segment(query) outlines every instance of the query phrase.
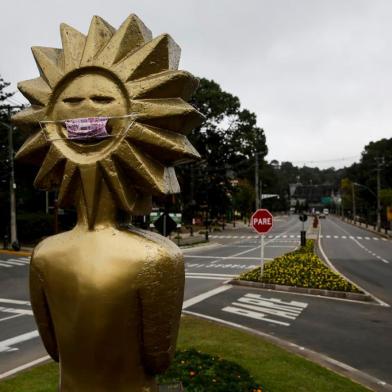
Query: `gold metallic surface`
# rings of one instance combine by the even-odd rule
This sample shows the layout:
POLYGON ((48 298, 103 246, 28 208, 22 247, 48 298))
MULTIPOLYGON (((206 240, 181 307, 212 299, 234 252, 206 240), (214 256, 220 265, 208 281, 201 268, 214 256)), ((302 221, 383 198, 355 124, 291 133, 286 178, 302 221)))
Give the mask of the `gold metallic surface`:
POLYGON ((63 49, 34 47, 33 52, 41 77, 19 83, 18 87, 33 106, 14 116, 13 121, 22 128, 37 132, 30 137, 18 152, 17 158, 41 166, 34 185, 42 189, 59 189, 59 206, 76 205, 78 221, 73 230, 45 239, 34 249, 30 272, 31 301, 40 334, 48 352, 61 365, 60 390, 77 392, 156 391, 155 375, 165 370, 169 364, 175 349, 184 289, 184 266, 182 253, 172 242, 158 235, 138 229, 121 230, 117 227, 116 215, 119 208, 134 214, 148 213, 151 208, 151 196, 180 192, 173 166, 200 157, 185 135, 201 122, 202 116, 186 102, 197 86, 197 80, 186 72, 177 70, 181 50, 171 37, 165 34, 153 39, 150 31, 136 15, 130 15, 117 31, 101 18, 93 16, 87 37, 64 23, 60 26, 63 49), (99 116, 117 117, 109 120, 111 137, 103 140, 83 142, 67 139, 66 129, 60 120, 99 116))

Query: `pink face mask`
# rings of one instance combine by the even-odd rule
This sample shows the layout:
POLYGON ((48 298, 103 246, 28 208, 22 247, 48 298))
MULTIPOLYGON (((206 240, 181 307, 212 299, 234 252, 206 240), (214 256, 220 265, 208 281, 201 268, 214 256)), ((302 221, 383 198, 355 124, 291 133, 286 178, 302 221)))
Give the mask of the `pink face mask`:
POLYGON ((68 139, 81 139, 85 140, 87 139, 104 138, 109 136, 109 135, 106 129, 106 125, 109 117, 88 117, 86 118, 81 118, 65 120, 65 124, 68 134, 68 139))

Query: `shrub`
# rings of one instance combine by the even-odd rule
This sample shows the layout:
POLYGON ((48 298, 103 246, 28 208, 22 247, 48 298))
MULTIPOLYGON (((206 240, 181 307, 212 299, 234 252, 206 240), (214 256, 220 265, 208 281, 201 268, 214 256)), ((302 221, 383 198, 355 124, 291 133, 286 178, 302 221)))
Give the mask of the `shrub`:
POLYGON ((221 358, 197 351, 193 349, 177 351, 171 366, 164 374, 158 377, 159 384, 168 384, 181 381, 186 392, 245 392, 262 391, 248 371, 236 363, 222 359, 221 358))
POLYGON ((330 290, 360 293, 359 289, 339 275, 328 268, 314 252, 314 241, 308 240, 305 246, 275 259, 271 262, 265 264, 262 277, 260 280, 260 267, 244 273, 240 275, 240 279, 244 280, 283 285, 307 288, 325 289, 330 290))

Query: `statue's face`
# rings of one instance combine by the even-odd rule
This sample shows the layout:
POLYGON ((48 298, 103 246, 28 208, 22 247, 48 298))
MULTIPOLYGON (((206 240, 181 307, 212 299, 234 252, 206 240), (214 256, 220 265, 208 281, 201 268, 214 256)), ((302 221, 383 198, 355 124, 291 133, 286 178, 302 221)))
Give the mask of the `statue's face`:
POLYGON ((81 74, 63 82, 59 87, 59 91, 53 95, 53 100, 48 109, 48 119, 56 122, 46 124, 45 129, 50 140, 58 140, 56 144, 65 156, 75 162, 96 162, 115 150, 121 142, 131 122, 130 118, 117 118, 108 120, 106 127, 109 137, 105 138, 77 139, 68 139, 68 133, 64 120, 94 117, 108 117, 127 116, 130 111, 130 102, 117 81, 97 71, 81 74))
POLYGON ((63 89, 57 97, 53 105, 52 116, 53 120, 60 120, 87 117, 120 116, 128 114, 128 101, 118 85, 108 77, 97 73, 78 76, 71 80, 63 89))

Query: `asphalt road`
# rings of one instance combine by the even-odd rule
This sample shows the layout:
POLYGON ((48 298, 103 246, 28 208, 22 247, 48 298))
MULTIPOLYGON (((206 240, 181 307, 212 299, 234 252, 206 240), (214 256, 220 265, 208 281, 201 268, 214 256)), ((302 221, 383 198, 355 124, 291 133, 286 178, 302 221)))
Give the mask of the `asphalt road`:
MULTIPOLYGON (((245 327, 283 339, 304 348, 318 352, 366 373, 392 385, 392 307, 272 291, 230 286, 224 283, 231 277, 260 264, 260 238, 247 227, 238 227, 213 234, 209 238, 217 244, 184 250, 186 265, 186 286, 184 304, 184 311, 245 327)), ((392 242, 374 234, 329 217, 321 222, 321 244, 324 252, 337 269, 375 296, 383 303, 392 304, 391 270, 392 266, 392 242)), ((12 261, 14 256, 0 254, 0 374, 28 362, 46 355, 38 337, 31 335, 35 328, 28 303, 27 284, 28 259, 12 261)), ((276 218, 273 229, 266 237, 265 258, 270 259, 294 249, 298 245, 301 226, 297 216, 276 218)), ((382 383, 374 387, 383 390, 382 383)))

